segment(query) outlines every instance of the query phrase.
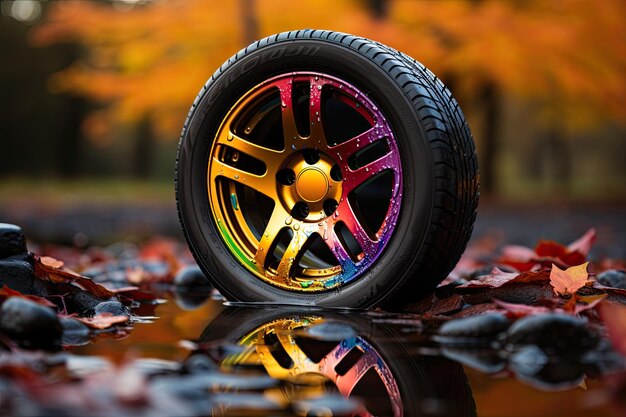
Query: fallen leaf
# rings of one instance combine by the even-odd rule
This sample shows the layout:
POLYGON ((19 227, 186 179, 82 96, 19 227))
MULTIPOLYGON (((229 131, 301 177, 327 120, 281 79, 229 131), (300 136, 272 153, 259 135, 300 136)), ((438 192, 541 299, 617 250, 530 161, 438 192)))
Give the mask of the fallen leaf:
POLYGON ((33 295, 25 295, 17 291, 12 289, 5 284, 0 290, 0 301, 10 297, 18 297, 27 299, 35 302, 41 305, 57 309, 57 305, 46 299, 45 298, 33 295))
POLYGON ((586 304, 577 304, 574 310, 574 314, 579 314, 583 311, 589 310, 594 308, 609 295, 605 293, 606 294, 602 294, 587 296, 580 296, 576 295, 576 299, 585 303, 586 304))
POLYGON ((498 262, 515 268, 520 271, 527 271, 532 269, 538 264, 546 268, 551 264, 555 264, 562 268, 566 268, 572 266, 584 263, 593 243, 596 241, 596 231, 592 228, 587 231, 583 236, 567 246, 551 240, 542 240, 535 246, 534 250, 523 246, 512 245, 506 246, 502 249, 502 253, 498 262))
POLYGON ((452 313, 461 310, 464 304, 463 296, 457 294, 453 294, 452 296, 439 300, 433 304, 431 308, 427 312, 435 315, 452 313))
POLYGON ((529 271, 521 273, 514 272, 510 273, 504 272, 497 268, 494 268, 490 274, 478 278, 457 287, 458 289, 467 288, 498 288, 502 286, 516 284, 539 284, 546 283, 550 280, 547 271, 529 271))
POLYGON ((531 306, 523 304, 508 303, 494 298, 492 302, 499 307, 507 311, 511 315, 517 318, 522 317, 527 315, 536 314, 547 313, 553 311, 552 309, 542 306, 531 306))
POLYGON ((610 340, 611 340, 613 347, 624 355, 626 355, 626 306, 612 303, 604 303, 599 306, 600 315, 606 326, 610 340))
POLYGON ((601 294, 597 294, 593 295, 583 296, 577 294, 573 294, 567 302, 563 306, 563 310, 569 313, 576 315, 580 314, 581 312, 595 308, 601 301, 605 299, 609 295, 606 293, 601 294))
POLYGON ((123 315, 119 316, 113 315, 110 313, 102 313, 90 318, 82 317, 74 317, 88 326, 92 328, 99 329, 106 329, 116 324, 125 323, 129 320, 129 317, 123 315))
POLYGON ((42 256, 39 258, 41 263, 46 266, 53 268, 58 269, 62 268, 64 266, 64 262, 49 256, 42 256))
POLYGON ((571 267, 565 270, 560 269, 559 267, 553 264, 550 274, 550 283, 557 294, 562 295, 572 294, 585 285, 588 278, 588 274, 587 270, 588 262, 580 265, 571 267))
POLYGON ((477 278, 457 287, 458 288, 478 288, 487 287, 489 288, 498 287, 520 275, 518 272, 505 272, 496 267, 494 267, 488 275, 484 275, 477 278))
POLYGON ((567 250, 570 252, 578 252, 585 256, 589 254, 591 247, 597 238, 595 229, 591 227, 582 237, 568 245, 567 250))
POLYGON ((98 297, 107 298, 115 294, 103 286, 96 283, 89 278, 63 267, 63 262, 50 257, 42 256, 44 257, 34 256, 35 263, 34 267, 36 276, 54 283, 68 283, 73 282, 98 297))

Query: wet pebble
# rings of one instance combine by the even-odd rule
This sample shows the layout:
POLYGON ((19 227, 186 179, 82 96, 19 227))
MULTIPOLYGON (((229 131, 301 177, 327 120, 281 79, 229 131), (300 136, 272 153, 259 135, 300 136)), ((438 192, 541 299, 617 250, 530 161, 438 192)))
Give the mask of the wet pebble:
POLYGON ((187 291, 179 291, 177 287, 174 293, 174 298, 177 305, 182 309, 188 311, 194 310, 198 308, 206 302, 209 298, 210 294, 209 292, 195 293, 187 291))
POLYGON ((95 306, 94 311, 94 315, 96 315, 104 313, 108 313, 115 316, 128 316, 129 318, 130 314, 128 310, 121 302, 114 300, 102 302, 95 306))
POLYGON ((174 278, 174 284, 178 287, 206 287, 210 285, 209 281, 201 270, 197 265, 183 267, 174 278))
POLYGON ((63 332, 61 340, 61 343, 66 346, 80 346, 89 343, 90 339, 90 330, 85 324, 75 319, 67 317, 62 317, 60 320, 63 332))
POLYGON ((564 353, 576 355, 594 348, 598 342, 598 336, 587 325, 585 320, 563 314, 553 313, 551 314, 533 315, 522 318, 515 322, 507 331, 506 342, 515 345, 536 345, 549 354, 564 353))
POLYGON ((509 359, 509 367, 515 374, 518 379, 522 380, 530 385, 543 390, 560 390, 572 388, 577 386, 583 381, 585 373, 580 361, 570 358, 551 357, 538 347, 533 345, 524 347, 513 353, 509 359))
POLYGON ((626 271, 622 270, 607 270, 597 276, 597 281, 604 286, 623 289, 626 289, 626 271))
POLYGON ((25 239, 24 235, 20 227, 12 224, 0 223, 0 259, 4 259, 8 257, 25 253, 27 251, 25 239))
POLYGON ((78 290, 71 293, 66 297, 66 301, 70 310, 83 314, 90 312, 99 304, 102 303, 103 300, 93 295, 87 291, 82 290, 78 290))
POLYGON ((54 311, 50 308, 24 298, 16 297, 11 297, 4 301, 0 310, 0 329, 11 337, 22 342, 28 346, 54 345, 62 335, 62 327, 54 311))
POLYGON ((191 355, 185 360, 184 367, 187 372, 192 374, 209 372, 217 369, 217 366, 213 360, 207 355, 200 353, 196 353, 191 355))
POLYGON ((35 279, 33 266, 28 261, 17 259, 4 259, 0 261, 0 287, 6 285, 11 288, 24 294, 32 294, 34 282, 35 279))
POLYGON ((491 313, 480 315, 452 320, 443 324, 439 330, 438 336, 458 340, 453 343, 461 343, 472 340, 494 338, 499 334, 506 331, 510 324, 510 320, 502 314, 498 313, 491 313))

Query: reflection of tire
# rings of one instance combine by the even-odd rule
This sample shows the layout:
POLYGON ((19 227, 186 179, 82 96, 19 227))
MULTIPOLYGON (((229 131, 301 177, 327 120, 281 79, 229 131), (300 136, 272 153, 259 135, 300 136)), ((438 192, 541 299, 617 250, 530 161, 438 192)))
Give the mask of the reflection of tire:
MULTIPOLYGON (((291 370, 300 366, 300 372, 319 373, 335 383, 337 375, 332 375, 333 371, 342 368, 341 375, 347 375, 366 358, 376 358, 376 372, 368 372, 352 386, 354 397, 360 398, 371 415, 394 415, 415 416, 427 416, 431 415, 460 417, 476 415, 475 404, 463 369, 458 363, 439 357, 426 357, 411 353, 411 347, 404 344, 397 333, 388 326, 371 322, 366 316, 314 310, 308 311, 292 308, 279 309, 229 308, 216 317, 201 334, 200 341, 211 345, 215 341, 246 345, 275 358, 268 363, 261 354, 254 359, 263 364, 270 376, 281 379, 292 377, 291 370), (342 349, 355 345, 363 356, 351 363, 349 352, 337 353, 342 349), (315 367, 325 362, 327 357, 343 357, 329 370, 315 367), (329 325, 319 329, 322 338, 305 336, 312 325, 329 325), (267 338, 269 328, 280 329, 286 333, 272 338, 267 338), (265 329, 266 337, 255 337, 265 329)), ((236 366, 253 357, 249 351, 239 356, 233 354, 222 361, 230 366, 236 366)), ((337 383, 338 390, 343 394, 341 384, 337 383)))
POLYGON ((283 33, 261 40, 236 54, 213 75, 194 102, 182 134, 177 163, 177 202, 184 233, 200 266, 226 298, 249 301, 273 301, 338 306, 400 305, 433 289, 455 265, 470 236, 477 207, 478 177, 474 144, 460 108, 443 84, 426 68, 393 49, 368 40, 333 32, 309 30, 283 33))

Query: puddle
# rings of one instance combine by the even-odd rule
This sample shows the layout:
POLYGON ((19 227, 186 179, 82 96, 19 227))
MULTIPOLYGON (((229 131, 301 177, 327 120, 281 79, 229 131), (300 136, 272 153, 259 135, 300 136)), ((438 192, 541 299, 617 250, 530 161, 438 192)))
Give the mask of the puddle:
MULTIPOLYGON (((208 299, 198 306, 193 310, 184 302, 185 310, 172 299, 156 308, 159 319, 152 323, 136 324, 133 331, 121 339, 100 339, 95 343, 72 348, 70 353, 82 359, 70 361, 72 371, 89 381, 94 373, 138 374, 143 390, 134 410, 149 410, 149 414, 256 416, 276 415, 327 416, 478 416, 617 415, 611 379, 603 376, 624 368, 623 359, 601 344, 585 352, 585 359, 548 355, 536 345, 512 347, 489 344, 446 343, 431 336, 437 331, 411 314, 310 310, 287 306, 225 305, 222 300, 208 299)), ((121 415, 131 414, 133 401, 117 393, 120 405, 115 411, 121 415)))

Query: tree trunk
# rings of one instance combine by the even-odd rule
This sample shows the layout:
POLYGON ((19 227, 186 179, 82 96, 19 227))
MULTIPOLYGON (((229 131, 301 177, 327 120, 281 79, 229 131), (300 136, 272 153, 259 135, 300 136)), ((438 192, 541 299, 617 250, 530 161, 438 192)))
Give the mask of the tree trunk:
POLYGON ((133 161, 133 172, 134 176, 141 179, 145 179, 150 176, 152 165, 154 141, 154 133, 149 115, 147 115, 137 124, 137 132, 134 150, 133 161))
POLYGON ((258 21, 255 10, 255 0, 240 0, 241 14, 242 21, 243 25, 244 34, 244 42, 246 46, 257 40, 259 36, 258 21))
POLYGON ((501 106, 500 93, 497 86, 491 82, 487 82, 482 89, 482 99, 484 111, 484 124, 481 158, 481 193, 488 194, 493 194, 498 188, 498 179, 496 171, 500 129, 500 120, 501 116, 500 107, 501 106))

